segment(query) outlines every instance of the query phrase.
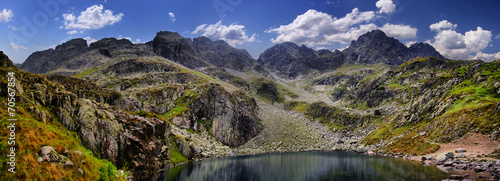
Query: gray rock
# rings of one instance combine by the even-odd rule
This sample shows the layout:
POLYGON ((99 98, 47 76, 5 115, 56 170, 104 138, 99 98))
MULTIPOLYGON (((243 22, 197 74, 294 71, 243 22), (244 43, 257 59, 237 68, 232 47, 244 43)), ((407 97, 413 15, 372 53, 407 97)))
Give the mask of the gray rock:
POLYGON ((451 175, 450 178, 453 179, 464 179, 464 175, 451 175))
POLYGON ((443 166, 453 166, 453 163, 455 163, 451 161, 447 161, 443 163, 443 166))
POLYGON ((42 163, 43 161, 52 162, 59 162, 61 157, 55 150, 53 147, 47 146, 45 146, 41 148, 40 152, 40 156, 42 159, 42 163))
POLYGON ((467 151, 467 150, 463 148, 459 148, 454 151, 457 153, 463 153, 467 151))
POLYGON ((454 158, 455 154, 452 152, 446 152, 445 155, 447 158, 452 159, 454 158))

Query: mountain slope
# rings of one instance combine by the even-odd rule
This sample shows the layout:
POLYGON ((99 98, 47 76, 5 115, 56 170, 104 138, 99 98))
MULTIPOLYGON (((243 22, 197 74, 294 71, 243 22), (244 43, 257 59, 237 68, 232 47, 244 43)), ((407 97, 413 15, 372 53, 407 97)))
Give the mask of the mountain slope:
MULTIPOLYGON (((256 101, 238 88, 223 83, 158 56, 150 57, 132 56, 137 50, 121 48, 121 54, 114 54, 104 63, 74 76, 85 79, 55 75, 46 78, 19 70, 19 74, 25 78, 20 81, 26 83, 22 89, 27 90, 23 95, 22 104, 35 105, 36 120, 44 123, 50 120, 54 124, 60 124, 80 137, 83 145, 101 158, 107 159, 120 168, 132 170, 135 179, 148 177, 158 170, 191 159, 218 156, 229 153, 230 149, 225 152, 205 151, 205 147, 188 145, 188 138, 178 136, 170 129, 179 127, 202 135, 208 140, 211 136, 216 140, 199 142, 197 144, 221 143, 233 147, 241 145, 258 134, 260 127, 260 119, 255 115, 256 101), (28 95, 35 95, 31 99, 28 95)), ((32 153, 38 152, 39 147, 34 147, 32 153)))
POLYGON ((257 61, 261 64, 285 78, 293 79, 300 75, 305 75, 313 73, 323 73, 334 70, 343 65, 351 65, 355 64, 368 65, 376 64, 399 65, 410 59, 417 57, 424 57, 433 56, 443 58, 433 47, 425 43, 417 43, 408 48, 404 44, 393 38, 387 37, 385 33, 380 30, 374 30, 359 37, 357 40, 353 41, 349 47, 341 52, 337 50, 333 52, 326 50, 315 51, 303 45, 299 46, 293 43, 289 42, 278 44, 266 50, 262 53, 257 61))

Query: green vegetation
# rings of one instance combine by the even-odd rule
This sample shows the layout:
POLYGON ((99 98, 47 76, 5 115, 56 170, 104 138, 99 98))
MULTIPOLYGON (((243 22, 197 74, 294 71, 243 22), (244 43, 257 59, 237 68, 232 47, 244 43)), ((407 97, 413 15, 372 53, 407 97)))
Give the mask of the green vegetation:
POLYGON ((394 153, 404 153, 414 155, 422 155, 435 152, 441 147, 437 144, 433 144, 426 141, 425 142, 424 136, 416 135, 418 134, 414 132, 410 132, 412 133, 406 135, 401 138, 400 138, 386 148, 386 150, 387 150, 394 153))
POLYGON ((175 107, 174 107, 164 114, 161 116, 166 120, 170 120, 175 117, 182 115, 185 112, 190 110, 188 107, 191 103, 192 100, 195 100, 198 95, 198 93, 188 92, 186 92, 186 94, 178 98, 175 102, 175 107))
POLYGON ((440 148, 438 144, 433 144, 427 141, 424 135, 418 135, 420 134, 416 131, 428 124, 429 123, 422 123, 415 125, 410 125, 402 126, 398 127, 392 124, 388 124, 379 122, 380 127, 376 130, 364 138, 363 143, 368 145, 372 145, 378 143, 383 140, 388 141, 397 136, 403 135, 402 137, 397 139, 391 144, 386 147, 385 150, 394 153, 406 153, 414 155, 421 155, 435 152, 440 148))
POLYGON ((82 72, 73 76, 76 78, 81 78, 85 77, 91 73, 97 70, 97 68, 91 68, 93 69, 89 69, 82 72))
POLYGON ((178 146, 176 142, 176 139, 184 139, 174 134, 170 134, 168 138, 168 142, 167 143, 169 148, 168 153, 169 161, 166 162, 170 162, 165 164, 169 165, 178 165, 176 164, 187 162, 188 160, 189 159, 185 158, 178 146))
POLYGON ((170 157, 169 157, 172 164, 177 165, 175 164, 186 162, 189 160, 183 156, 183 155, 174 149, 173 149, 171 150, 170 151, 170 157))
POLYGON ((397 90, 405 88, 405 86, 397 83, 392 83, 387 86, 387 87, 392 90, 395 91, 393 90, 397 90))
MULTIPOLYGON (((116 167, 107 160, 96 158, 91 151, 81 145, 81 141, 77 133, 68 130, 60 123, 56 120, 48 121, 46 124, 35 119, 36 116, 32 113, 28 113, 23 106, 19 106, 17 113, 16 138, 17 149, 16 156, 17 161, 16 168, 16 174, 6 174, 1 177, 2 180, 99 180, 116 180, 121 179, 114 176, 118 174, 116 167), (71 159, 74 163, 74 167, 64 167, 56 163, 37 162, 37 152, 44 146, 51 146, 60 154, 66 150, 73 151, 81 151, 81 155, 71 153, 71 159), (82 168, 85 174, 81 175, 77 168, 82 168), (81 163, 85 160, 85 164, 81 163)), ((0 154, 6 155, 10 147, 5 140, 0 141, 0 154)), ((3 102, 0 106, 0 118, 3 120, 7 119, 6 108, 7 103, 3 102)), ((5 159, 0 159, 0 169, 7 170, 8 166, 5 159)), ((7 129, 0 129, 0 137, 5 137, 9 134, 7 129)), ((0 126, 6 127, 9 122, 1 121, 0 126)))

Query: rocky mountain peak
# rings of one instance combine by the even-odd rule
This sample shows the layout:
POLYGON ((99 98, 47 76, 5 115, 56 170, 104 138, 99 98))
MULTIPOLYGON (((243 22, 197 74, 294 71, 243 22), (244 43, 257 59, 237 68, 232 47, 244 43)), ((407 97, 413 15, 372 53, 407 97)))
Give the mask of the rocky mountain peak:
POLYGON ((183 39, 185 38, 181 36, 178 32, 164 31, 159 31, 161 32, 157 32, 156 37, 170 38, 173 39, 183 39))
POLYGON ((410 46, 409 49, 409 53, 410 51, 413 55, 410 56, 414 57, 423 57, 432 56, 440 58, 445 58, 438 52, 437 52, 435 48, 430 45, 429 44, 420 42, 421 43, 416 43, 410 46))
POLYGON ((72 39, 60 45, 56 46, 55 50, 62 50, 77 49, 86 48, 88 47, 87 42, 87 41, 82 38, 75 38, 77 39, 72 39))
POLYGON ((111 48, 121 47, 132 46, 133 44, 130 40, 126 39, 107 38, 105 38, 93 43, 91 43, 89 47, 94 49, 111 48))
POLYGON ((355 49, 359 47, 363 47, 378 48, 375 46, 386 45, 395 45, 399 47, 397 48, 402 48, 403 44, 402 44, 397 40, 391 37, 389 37, 382 31, 377 29, 360 36, 357 40, 351 42, 351 44, 349 48, 353 48, 355 49))
POLYGON ((407 47, 397 39, 387 36, 382 30, 373 30, 361 36, 356 40, 351 43, 350 47, 343 51, 346 63, 351 64, 374 64, 381 63, 389 65, 399 65, 410 59, 420 56, 421 57, 435 56, 440 58, 444 57, 441 55, 430 45, 421 43, 416 45, 412 48, 407 47))
POLYGON ((267 67, 274 70, 278 70, 278 74, 284 77, 289 78, 294 78, 300 75, 305 75, 315 70, 323 71, 327 70, 331 70, 336 68, 342 64, 342 56, 339 52, 335 53, 327 50, 316 51, 304 45, 300 46, 294 43, 290 42, 286 42, 275 45, 264 51, 259 57, 258 62, 267 67))

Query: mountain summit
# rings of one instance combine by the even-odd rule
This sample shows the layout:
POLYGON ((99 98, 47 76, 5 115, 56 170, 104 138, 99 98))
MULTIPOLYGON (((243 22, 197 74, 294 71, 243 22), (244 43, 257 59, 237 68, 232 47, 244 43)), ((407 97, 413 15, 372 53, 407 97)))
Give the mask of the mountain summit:
POLYGON ((402 43, 392 37, 388 37, 382 30, 374 30, 361 36, 356 40, 351 42, 350 46, 342 52, 345 57, 345 62, 349 64, 371 64, 382 63, 390 65, 399 65, 410 59, 417 57, 423 57, 434 56, 440 58, 445 58, 440 53, 435 50, 432 46, 426 43, 419 43, 414 45, 409 48, 402 43))
POLYGON ((374 30, 359 37, 357 40, 353 41, 349 47, 341 52, 337 50, 333 52, 326 50, 315 51, 305 46, 299 46, 293 43, 289 42, 278 44, 266 50, 262 53, 257 61, 266 67, 277 72, 281 76, 288 78, 294 78, 300 75, 305 75, 315 71, 323 72, 335 69, 345 64, 364 64, 362 65, 376 64, 399 65, 410 59, 417 57, 427 57, 432 56, 440 58, 444 58, 440 53, 435 50, 432 46, 426 43, 417 43, 408 48, 396 39, 389 37, 381 30, 374 30))

